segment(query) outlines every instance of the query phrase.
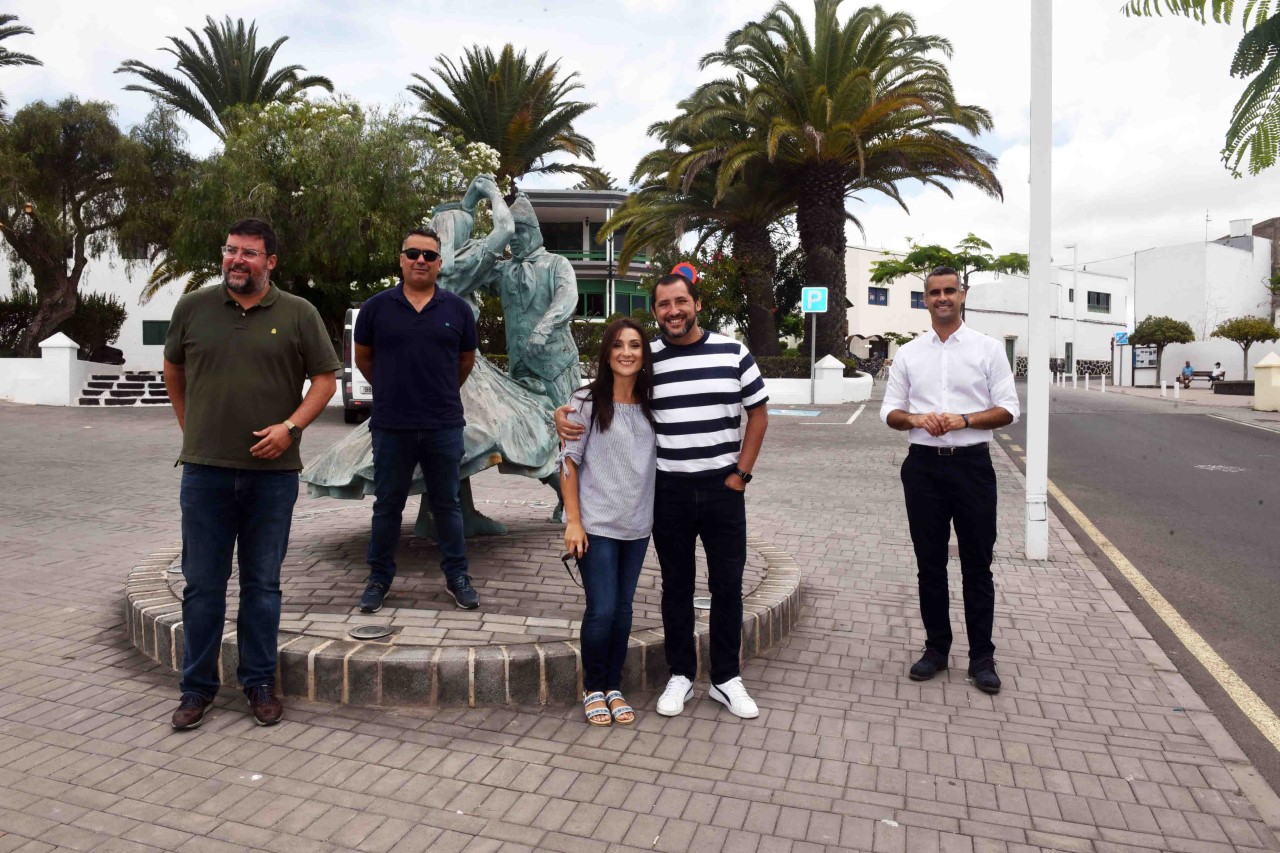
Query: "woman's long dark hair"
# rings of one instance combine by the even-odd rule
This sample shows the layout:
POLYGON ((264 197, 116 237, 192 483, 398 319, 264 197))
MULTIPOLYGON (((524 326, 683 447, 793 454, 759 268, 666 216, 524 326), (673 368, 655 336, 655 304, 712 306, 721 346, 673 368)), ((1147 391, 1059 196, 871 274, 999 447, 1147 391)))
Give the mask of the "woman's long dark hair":
POLYGON ((653 384, 653 361, 647 333, 640 324, 629 318, 620 318, 609 325, 604 334, 596 367, 596 378, 586 386, 588 398, 593 402, 591 420, 588 430, 598 423, 601 433, 605 432, 611 424, 614 412, 614 379, 610 358, 615 343, 624 329, 633 329, 639 334, 642 354, 641 368, 636 377, 634 396, 647 420, 653 422, 651 407, 653 384))

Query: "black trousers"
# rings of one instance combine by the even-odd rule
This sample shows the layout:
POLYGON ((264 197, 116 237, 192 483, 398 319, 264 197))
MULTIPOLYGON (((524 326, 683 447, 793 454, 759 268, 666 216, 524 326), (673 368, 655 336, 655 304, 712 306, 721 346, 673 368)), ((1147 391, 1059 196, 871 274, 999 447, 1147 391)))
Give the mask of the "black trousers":
POLYGON ((939 455, 936 448, 913 444, 901 470, 911 536, 917 561, 921 613, 926 632, 926 647, 947 656, 953 639, 950 623, 947 568, 950 531, 954 522, 961 565, 964 607, 971 662, 994 656, 992 637, 995 594, 991 565, 996 534, 997 493, 995 476, 986 444, 963 449, 955 455, 939 455))
POLYGON ((744 494, 724 486, 724 474, 703 478, 671 477, 658 473, 655 491, 653 541, 660 563, 662 579, 661 606, 664 630, 666 659, 672 674, 696 679, 697 660, 694 636, 695 540, 701 538, 708 565, 708 585, 711 596, 710 623, 710 674, 712 683, 720 684, 740 675, 740 651, 743 614, 742 583, 746 556, 746 523, 744 494))

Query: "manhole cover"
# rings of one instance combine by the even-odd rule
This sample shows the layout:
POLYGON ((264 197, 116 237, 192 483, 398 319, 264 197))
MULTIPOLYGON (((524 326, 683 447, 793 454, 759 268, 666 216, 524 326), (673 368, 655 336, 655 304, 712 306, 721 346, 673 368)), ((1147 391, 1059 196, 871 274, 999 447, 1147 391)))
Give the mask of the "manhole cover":
POLYGON ((388 625, 362 625, 354 628, 349 631, 349 636, 355 639, 362 640, 373 640, 388 636, 392 633, 392 628, 388 625))
POLYGON ((707 596, 696 596, 693 600, 693 605, 696 610, 709 610, 711 606, 711 598, 707 596))

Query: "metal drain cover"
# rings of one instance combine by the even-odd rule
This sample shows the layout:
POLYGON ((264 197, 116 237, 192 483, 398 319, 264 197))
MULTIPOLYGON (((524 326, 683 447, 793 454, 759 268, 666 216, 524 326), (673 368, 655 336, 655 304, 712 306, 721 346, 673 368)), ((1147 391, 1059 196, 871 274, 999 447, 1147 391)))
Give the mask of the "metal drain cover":
POLYGON ((352 638, 360 640, 373 640, 388 636, 392 633, 392 628, 388 625, 360 625, 350 630, 349 634, 352 638))
POLYGON ((711 598, 708 596, 696 596, 693 600, 693 605, 696 610, 710 610, 711 604, 711 598))

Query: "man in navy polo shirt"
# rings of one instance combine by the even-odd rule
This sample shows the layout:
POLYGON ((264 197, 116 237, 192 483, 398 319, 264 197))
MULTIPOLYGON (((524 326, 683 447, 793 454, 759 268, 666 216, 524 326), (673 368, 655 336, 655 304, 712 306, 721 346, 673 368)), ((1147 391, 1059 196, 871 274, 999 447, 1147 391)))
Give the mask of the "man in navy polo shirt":
POLYGON ((468 575, 459 492, 459 468, 463 453, 464 414, 459 389, 473 368, 478 341, 475 320, 469 303, 435 284, 441 265, 439 236, 432 229, 413 229, 403 242, 400 260, 402 283, 367 300, 358 314, 354 335, 356 365, 371 381, 376 399, 370 422, 374 459, 374 509, 368 554, 371 575, 360 601, 361 613, 379 611, 397 572, 394 557, 400 535, 403 511, 416 465, 421 465, 426 485, 425 497, 434 517, 446 586, 459 608, 476 609, 480 601, 468 575))

